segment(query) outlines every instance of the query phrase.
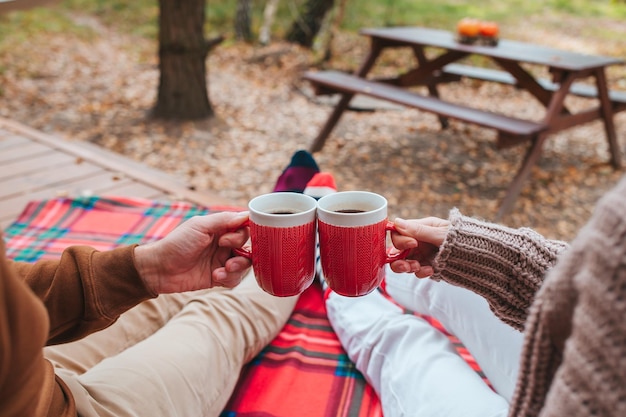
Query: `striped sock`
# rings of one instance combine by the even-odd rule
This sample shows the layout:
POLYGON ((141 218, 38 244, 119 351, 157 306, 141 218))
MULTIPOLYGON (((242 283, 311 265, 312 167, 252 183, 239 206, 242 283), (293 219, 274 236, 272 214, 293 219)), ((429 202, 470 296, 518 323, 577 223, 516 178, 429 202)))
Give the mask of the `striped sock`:
POLYGON ((289 164, 283 171, 277 180, 273 192, 297 192, 302 193, 306 187, 307 183, 320 171, 316 162, 310 153, 304 150, 299 150, 293 155, 289 164))
POLYGON ((330 294, 331 291, 324 277, 323 269, 322 268, 320 252, 319 241, 316 241, 316 255, 315 260, 316 278, 319 282, 323 292, 324 300, 326 300, 330 294))

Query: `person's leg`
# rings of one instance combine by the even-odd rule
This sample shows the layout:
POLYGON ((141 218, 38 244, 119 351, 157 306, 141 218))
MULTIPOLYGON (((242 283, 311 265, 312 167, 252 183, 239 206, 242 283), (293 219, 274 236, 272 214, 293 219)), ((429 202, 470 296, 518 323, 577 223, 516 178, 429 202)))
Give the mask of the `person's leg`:
MULTIPOLYGON (((123 314, 117 322, 108 328, 75 342, 47 348, 44 355, 54 364, 57 374, 70 386, 82 416, 117 415, 161 415, 165 416, 188 415, 198 416, 217 415, 229 397, 244 363, 253 358, 280 330, 293 310, 297 297, 279 298, 268 295, 259 288, 251 272, 240 285, 232 290, 217 288, 193 293, 161 295, 156 299, 145 302, 123 314)), ((307 151, 297 151, 275 183, 274 191, 303 192, 308 181, 320 171, 314 159, 307 151)))
POLYGON ((44 355, 58 369, 63 369, 78 374, 82 374, 105 358, 113 356, 144 339, 148 337, 165 325, 173 316, 177 314, 188 301, 208 291, 203 291, 162 295, 157 298, 143 302, 121 315, 115 323, 107 328, 74 342, 45 347, 44 355))
POLYGON ((290 161, 278 178, 273 189, 274 192, 303 192, 307 184, 315 174, 319 172, 319 168, 315 160, 311 154, 304 150, 299 150, 293 154, 290 161))
MULTIPOLYGON (((491 390, 458 354, 447 337, 420 318, 406 314, 376 291, 363 297, 351 298, 329 292, 323 278, 318 249, 318 255, 316 260, 318 277, 328 297, 326 303, 329 320, 348 355, 379 395, 385 417, 408 416, 477 417, 506 416, 508 409, 506 401, 491 390)), ((304 192, 315 197, 335 192, 337 188, 331 174, 323 173, 315 176, 309 183, 304 192)))
POLYGON ((502 322, 493 314, 484 298, 466 289, 428 279, 417 279, 413 274, 397 274, 387 268, 385 287, 388 294, 397 302, 404 307, 415 312, 431 316, 438 320, 448 332, 458 337, 475 359, 497 392, 510 402, 515 389, 523 340, 523 334, 502 322))
POLYGON ((69 386, 75 396, 80 416, 117 417, 140 415, 172 417, 178 416, 202 417, 218 416, 228 400, 239 377, 242 366, 260 352, 276 335, 286 322, 298 297, 278 298, 261 291, 251 272, 239 286, 231 290, 215 289, 193 299, 160 330, 144 340, 115 356, 102 361, 81 375, 64 370, 56 371, 69 386))
POLYGON ((506 416, 508 409, 508 403, 484 383, 481 377, 460 357, 447 337, 422 319, 409 314, 403 314, 401 309, 375 291, 363 297, 349 298, 331 292, 326 303, 331 323, 349 356, 379 395, 385 417, 411 416, 438 417, 479 417, 506 416))

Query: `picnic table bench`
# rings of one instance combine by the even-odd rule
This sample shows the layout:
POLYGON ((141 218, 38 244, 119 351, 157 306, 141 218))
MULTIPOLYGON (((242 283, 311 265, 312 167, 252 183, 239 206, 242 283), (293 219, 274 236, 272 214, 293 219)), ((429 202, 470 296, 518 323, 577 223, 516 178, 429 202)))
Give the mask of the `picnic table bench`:
MULTIPOLYGON (((458 80, 462 78, 467 78, 515 86, 519 85, 517 81, 510 73, 495 69, 459 64, 449 64, 443 67, 442 74, 444 77, 449 76, 451 80, 458 80)), ((573 83, 569 91, 571 95, 587 98, 598 99, 598 88, 588 84, 578 83, 573 83)), ((614 91, 608 90, 609 99, 613 107, 613 113, 617 113, 626 110, 626 91, 614 91)), ((535 80, 545 89, 553 92, 559 89, 559 84, 547 79, 539 78, 535 80)))
MULTIPOLYGON (((338 93, 355 94, 361 94, 430 112, 446 117, 498 130, 498 147, 505 147, 531 138, 547 128, 544 124, 515 118, 500 114, 481 110, 445 101, 432 96, 422 96, 396 86, 370 80, 350 74, 335 71, 308 72, 303 77, 317 86, 316 94, 334 94, 338 93)), ((321 144, 313 147, 312 152, 321 150, 321 144)))
POLYGON ((331 71, 306 72, 302 77, 313 85, 316 94, 342 94, 340 99, 310 147, 311 152, 321 151, 327 138, 355 95, 364 95, 436 114, 443 128, 448 127, 448 118, 497 130, 497 148, 504 148, 523 143, 530 143, 527 152, 505 195, 497 215, 498 220, 509 212, 533 166, 540 156, 544 142, 548 136, 562 130, 596 120, 603 121, 613 167, 621 168, 621 157, 614 124, 614 114, 626 110, 626 92, 608 91, 605 69, 612 65, 624 64, 623 60, 611 57, 588 55, 501 39, 497 46, 471 45, 458 42, 453 33, 447 31, 414 27, 396 27, 377 29, 365 29, 360 32, 370 38, 370 50, 360 67, 354 74, 331 71), (529 120, 471 107, 471 103, 457 104, 440 98, 437 85, 458 81, 462 78, 470 78, 511 85, 528 92, 546 107, 546 112, 542 120, 529 120), (383 51, 389 48, 410 48, 418 65, 392 78, 369 78, 368 74, 383 51), (566 106, 565 100, 570 94, 598 100, 598 106, 574 113, 566 106), (480 55, 490 59, 503 70, 476 67, 456 63, 471 55, 480 55), (538 79, 521 65, 532 64, 547 67, 553 80, 538 79), (428 47, 444 51, 430 60, 424 50, 428 47), (427 87, 428 95, 421 94, 408 88, 417 86, 427 87), (584 77, 595 80, 595 85, 579 83, 584 77))

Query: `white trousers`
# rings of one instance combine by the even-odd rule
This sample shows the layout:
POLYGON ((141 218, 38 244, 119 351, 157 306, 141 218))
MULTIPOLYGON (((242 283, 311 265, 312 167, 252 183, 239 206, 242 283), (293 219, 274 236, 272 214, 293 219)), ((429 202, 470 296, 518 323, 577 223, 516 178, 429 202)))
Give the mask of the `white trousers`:
POLYGON ((239 286, 231 290, 221 288, 189 293, 165 295, 143 303, 123 314, 115 324, 76 342, 46 348, 44 354, 54 364, 56 373, 69 387, 75 399, 80 417, 128 417, 132 416, 169 417, 205 417, 218 416, 229 399, 239 377, 242 366, 256 356, 280 331, 294 308, 297 297, 280 298, 269 295, 259 288, 251 272, 239 286))
POLYGON ((363 297, 351 298, 332 293, 326 302, 330 321, 349 356, 379 395, 385 417, 409 416, 414 417, 473 417, 507 416, 509 400, 514 390, 523 339, 523 335, 500 321, 489 309, 487 302, 480 296, 470 291, 441 282, 416 278, 411 274, 395 274, 387 267, 386 290, 398 303, 410 310, 431 316, 440 321, 446 330, 458 337, 474 357, 494 387, 495 393, 459 355, 447 337, 421 318, 405 313, 377 291, 363 297))

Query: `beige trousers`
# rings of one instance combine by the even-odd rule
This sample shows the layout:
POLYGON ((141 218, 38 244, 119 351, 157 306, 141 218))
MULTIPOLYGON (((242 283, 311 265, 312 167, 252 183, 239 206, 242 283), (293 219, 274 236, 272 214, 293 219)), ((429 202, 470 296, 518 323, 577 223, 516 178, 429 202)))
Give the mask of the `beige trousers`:
POLYGON ((75 342, 45 348, 45 356, 55 365, 56 373, 72 390, 80 417, 125 417, 129 416, 172 417, 210 417, 219 415, 232 393, 243 365, 256 356, 281 330, 294 308, 297 297, 276 298, 261 290, 250 272, 238 287, 231 289, 218 288, 192 293, 165 295, 143 303, 123 314, 117 322, 108 328, 75 342))

